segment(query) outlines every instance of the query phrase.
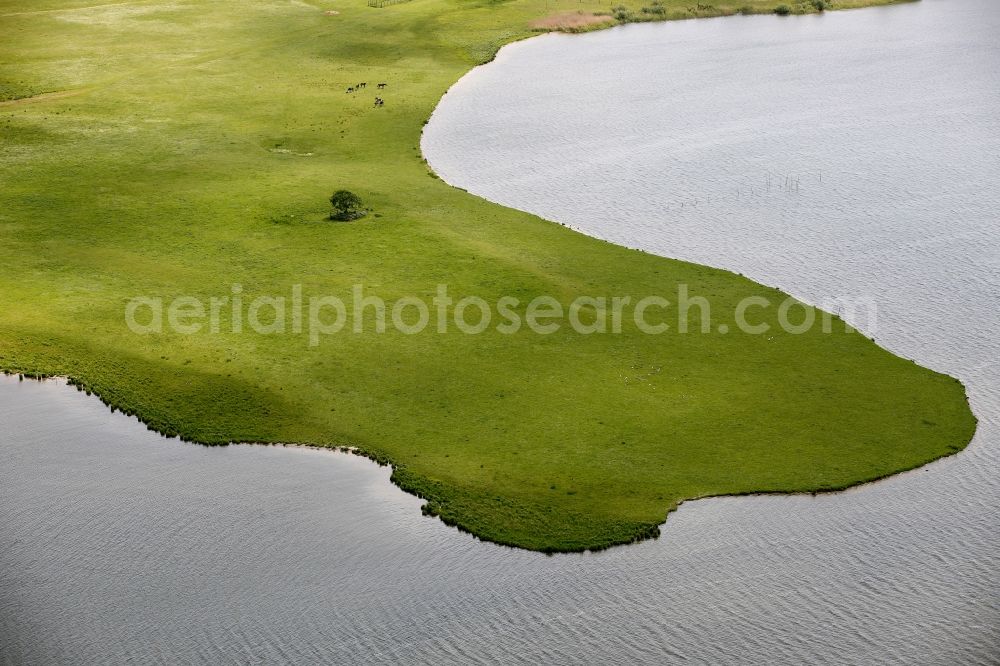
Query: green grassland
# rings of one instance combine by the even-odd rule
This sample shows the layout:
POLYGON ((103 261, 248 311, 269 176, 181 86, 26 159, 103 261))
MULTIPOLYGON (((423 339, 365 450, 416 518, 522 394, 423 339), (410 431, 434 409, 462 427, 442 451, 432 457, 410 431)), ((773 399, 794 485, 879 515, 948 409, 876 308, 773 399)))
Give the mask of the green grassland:
MULTIPOLYGON (((676 295, 678 283, 710 299, 715 313, 732 313, 740 298, 760 294, 779 302, 783 294, 725 271, 647 255, 592 239, 536 217, 492 204, 445 184, 430 173, 418 149, 421 127, 446 89, 474 65, 489 60, 501 45, 531 35, 530 21, 556 12, 607 11, 618 3, 566 0, 417 0, 376 9, 359 0, 154 0, 97 4, 92 0, 0 0, 0 207, 0 369, 65 376, 158 431, 205 443, 244 441, 350 446, 395 467, 394 481, 427 500, 426 511, 488 540, 537 550, 562 551, 604 547, 654 535, 668 512, 685 499, 721 494, 833 490, 908 469, 964 448, 976 427, 961 384, 887 352, 856 332, 811 333, 644 335, 627 323, 622 335, 579 335, 564 328, 553 335, 340 333, 310 347, 305 334, 134 334, 124 326, 123 307, 133 295, 221 297, 242 283, 245 297, 286 294, 298 282, 307 294, 347 294, 356 282, 389 301, 409 295, 429 296, 444 282, 455 297, 556 296, 568 304, 577 295, 676 295), (373 212, 353 223, 325 222, 326 198, 338 187, 358 192, 373 212), (383 109, 371 106, 378 81, 388 82, 383 109), (364 95, 343 90, 358 81, 370 82, 364 95)), ((709 8, 667 0, 667 18, 774 8, 779 2, 747 0, 709 8)), ((775 307, 758 314, 775 326, 775 307)))

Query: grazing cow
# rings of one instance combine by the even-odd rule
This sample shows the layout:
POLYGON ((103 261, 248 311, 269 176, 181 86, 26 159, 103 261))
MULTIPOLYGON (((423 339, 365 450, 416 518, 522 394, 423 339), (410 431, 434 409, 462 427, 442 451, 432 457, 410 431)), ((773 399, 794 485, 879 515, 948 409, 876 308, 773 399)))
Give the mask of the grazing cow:
POLYGON ((347 93, 352 93, 354 92, 354 88, 352 87, 348 87, 346 90, 347 93))
POLYGON ((361 89, 366 87, 366 82, 362 82, 356 85, 357 88, 361 89))
POLYGON ((377 86, 378 89, 383 89, 388 85, 385 83, 378 83, 377 86))

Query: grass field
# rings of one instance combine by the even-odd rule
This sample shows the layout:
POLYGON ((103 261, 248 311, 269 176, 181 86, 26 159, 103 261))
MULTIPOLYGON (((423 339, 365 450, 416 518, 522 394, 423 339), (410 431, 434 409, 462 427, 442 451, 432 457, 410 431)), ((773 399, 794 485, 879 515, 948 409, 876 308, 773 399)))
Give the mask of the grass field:
MULTIPOLYGON (((288 294, 296 283, 308 294, 347 294, 357 282, 388 301, 411 295, 430 297, 442 282, 455 297, 554 296, 567 305, 577 296, 674 295, 680 283, 710 299, 714 313, 732 313, 740 299, 759 294, 779 302, 782 294, 727 272, 638 253, 586 237, 530 215, 496 206, 446 185, 429 172, 418 150, 420 130, 443 92, 473 65, 488 60, 502 44, 531 34, 530 22, 561 12, 607 12, 618 2, 419 0, 373 9, 363 0, 157 0, 95 4, 93 0, 0 0, 0 234, 0 369, 65 375, 161 432, 207 443, 254 441, 353 446, 395 467, 395 482, 427 499, 427 512, 495 542, 548 551, 598 548, 653 535, 668 512, 684 499, 731 493, 833 490, 907 469, 964 448, 976 427, 959 382, 898 358, 856 333, 686 334, 644 335, 627 322, 621 335, 538 334, 336 334, 311 347, 306 334, 217 333, 136 335, 124 324, 124 305, 134 295, 224 297, 239 282, 245 297, 288 294), (372 212, 356 223, 325 222, 329 194, 340 187, 358 192, 372 212), (370 84, 361 94, 343 91, 361 80, 370 84)), ((687 11, 688 2, 668 1, 666 17, 732 11, 738 6, 687 11)), ((738 3, 766 12, 779 2, 743 0, 738 3)), ((773 307, 758 316, 775 324, 773 307)))

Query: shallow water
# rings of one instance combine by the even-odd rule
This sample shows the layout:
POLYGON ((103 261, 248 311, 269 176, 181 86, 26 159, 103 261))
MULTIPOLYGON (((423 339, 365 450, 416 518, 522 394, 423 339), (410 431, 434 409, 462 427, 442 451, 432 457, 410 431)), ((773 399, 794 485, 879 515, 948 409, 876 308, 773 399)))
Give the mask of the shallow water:
POLYGON ((996 328, 1000 306, 1000 51, 1000 11, 990 0, 925 0, 918 4, 813 17, 755 17, 634 26, 581 36, 549 36, 508 47, 493 64, 468 75, 449 93, 428 126, 423 147, 435 170, 458 186, 623 244, 736 270, 817 303, 831 296, 871 296, 878 303, 876 338, 892 350, 964 380, 981 425, 975 441, 964 453, 897 477, 835 495, 714 499, 685 504, 667 521, 661 539, 596 554, 545 556, 479 542, 419 514, 419 501, 388 484, 388 470, 347 454, 275 447, 204 448, 164 439, 65 386, 0 378, 0 662, 458 662, 923 663, 1000 663, 1000 366, 996 328))

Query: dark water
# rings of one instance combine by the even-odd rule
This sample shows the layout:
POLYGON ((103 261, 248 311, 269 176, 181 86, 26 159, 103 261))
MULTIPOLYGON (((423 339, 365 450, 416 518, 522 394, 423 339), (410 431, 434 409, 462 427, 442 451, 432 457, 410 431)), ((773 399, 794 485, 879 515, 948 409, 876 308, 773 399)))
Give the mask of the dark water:
POLYGON ((1000 7, 985 0, 925 0, 917 5, 799 18, 756 17, 638 26, 575 37, 544 37, 505 49, 496 63, 470 74, 448 95, 428 128, 424 149, 435 168, 451 183, 622 243, 740 271, 818 303, 831 296, 870 296, 878 301, 877 339, 891 349, 963 379, 981 424, 967 451, 911 473, 836 495, 713 499, 686 504, 670 518, 659 540, 599 553, 549 557, 480 543, 419 514, 419 501, 388 484, 388 470, 344 454, 246 445, 212 450, 165 440, 57 382, 0 382, 0 663, 375 663, 380 662, 481 663, 1000 663, 1000 341, 1000 193, 1000 7))

